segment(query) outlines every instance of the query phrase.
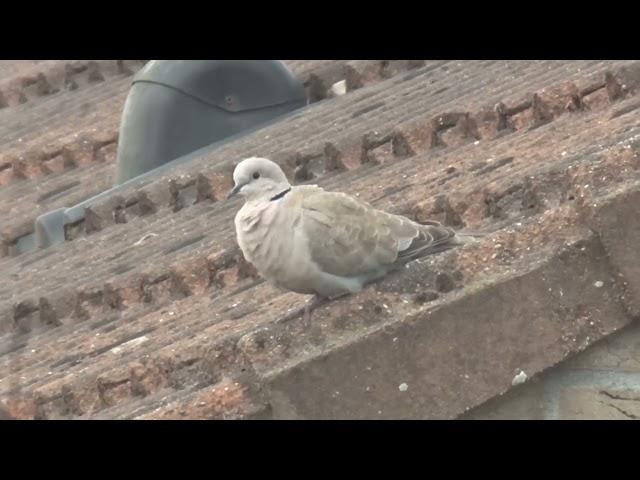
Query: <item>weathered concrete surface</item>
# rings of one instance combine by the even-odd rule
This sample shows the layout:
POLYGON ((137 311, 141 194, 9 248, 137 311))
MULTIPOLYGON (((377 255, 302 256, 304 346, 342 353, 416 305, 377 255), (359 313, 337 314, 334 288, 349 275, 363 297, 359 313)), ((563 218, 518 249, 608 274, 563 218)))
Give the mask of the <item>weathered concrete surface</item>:
MULTIPOLYGON (((607 336, 583 352, 542 374, 528 385, 486 403, 461 418, 476 419, 640 419, 640 318, 638 314, 638 269, 640 260, 634 247, 640 237, 636 208, 640 199, 640 184, 636 183, 613 191, 588 203, 582 212, 585 220, 600 238, 615 275, 614 280, 621 290, 620 299, 631 320, 630 325, 613 335, 607 336)), ((605 281, 601 281, 593 285, 603 289, 605 281)))
MULTIPOLYGON (((600 198, 588 207, 585 213, 589 226, 597 231, 612 263, 620 274, 620 280, 628 291, 625 300, 631 314, 636 318, 640 318, 640 261, 635 260, 640 257, 638 249, 640 242, 640 183, 637 188, 612 193, 604 198, 600 198)), ((634 146, 640 151, 640 142, 634 146)))
POLYGON ((636 391, 615 390, 603 391, 598 389, 570 387, 563 391, 559 406, 559 412, 560 418, 570 420, 582 420, 597 419, 606 420, 610 419, 635 420, 640 419, 640 394, 636 391))
POLYGON ((608 264, 604 250, 595 237, 586 236, 527 271, 518 272, 487 286, 467 287, 461 297, 439 307, 411 314, 339 347, 283 371, 266 374, 271 390, 274 417, 282 418, 453 418, 494 395, 510 388, 514 376, 520 371, 533 375, 582 349, 594 339, 609 334, 631 321, 619 298, 619 291, 611 281, 616 277, 608 264), (604 277, 608 285, 598 289, 593 284, 604 277))
POLYGON ((203 389, 191 395, 171 403, 137 418, 147 420, 196 419, 240 419, 250 417, 256 417, 264 411, 265 405, 256 404, 249 394, 249 388, 235 381, 225 378, 214 385, 203 389))
POLYGON ((469 420, 479 419, 484 420, 542 420, 547 418, 547 413, 549 409, 547 399, 545 395, 544 383, 537 376, 528 381, 523 385, 519 385, 514 387, 502 395, 495 397, 457 418, 469 420))

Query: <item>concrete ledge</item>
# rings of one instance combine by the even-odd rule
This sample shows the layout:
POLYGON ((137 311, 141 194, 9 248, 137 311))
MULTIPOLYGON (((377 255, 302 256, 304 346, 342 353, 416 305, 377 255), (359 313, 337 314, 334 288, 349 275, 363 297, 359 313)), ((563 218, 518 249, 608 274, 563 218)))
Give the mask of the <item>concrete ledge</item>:
POLYGON ((454 418, 469 409, 509 389, 520 372, 530 377, 632 321, 621 301, 615 274, 610 267, 606 253, 595 235, 589 234, 533 265, 527 271, 515 272, 487 285, 472 285, 446 303, 391 319, 382 327, 347 340, 341 345, 284 368, 275 365, 261 371, 269 389, 274 418, 370 419, 378 418, 437 419, 454 418))
POLYGON ((593 230, 598 232, 612 264, 620 273, 620 279, 625 288, 625 303, 633 317, 640 318, 640 263, 639 259, 640 231, 640 182, 630 187, 623 187, 595 201, 586 207, 584 211, 586 222, 593 230))

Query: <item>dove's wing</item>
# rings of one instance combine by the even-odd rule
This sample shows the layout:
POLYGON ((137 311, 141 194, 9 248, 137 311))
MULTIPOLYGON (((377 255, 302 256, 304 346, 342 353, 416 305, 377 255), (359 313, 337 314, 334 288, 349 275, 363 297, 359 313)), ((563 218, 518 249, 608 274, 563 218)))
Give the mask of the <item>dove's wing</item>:
POLYGON ((317 188, 301 192, 302 225, 312 259, 323 271, 335 275, 347 277, 365 275, 385 270, 396 263, 405 262, 417 256, 441 250, 443 246, 455 238, 455 232, 434 222, 427 225, 422 225, 401 216, 389 214, 374 208, 370 205, 344 193, 330 192, 317 188))

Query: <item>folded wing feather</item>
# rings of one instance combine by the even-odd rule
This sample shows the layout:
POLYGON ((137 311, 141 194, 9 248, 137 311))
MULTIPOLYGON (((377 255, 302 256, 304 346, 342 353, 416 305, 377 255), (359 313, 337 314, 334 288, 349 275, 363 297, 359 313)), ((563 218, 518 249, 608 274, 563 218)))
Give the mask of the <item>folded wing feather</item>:
POLYGON ((427 225, 422 225, 401 216, 389 214, 374 208, 370 205, 346 194, 334 192, 327 192, 317 187, 302 194, 300 205, 302 209, 302 227, 308 240, 311 257, 322 270, 333 275, 346 276, 366 275, 407 261, 418 256, 441 250, 456 234, 451 230, 432 221, 427 225))

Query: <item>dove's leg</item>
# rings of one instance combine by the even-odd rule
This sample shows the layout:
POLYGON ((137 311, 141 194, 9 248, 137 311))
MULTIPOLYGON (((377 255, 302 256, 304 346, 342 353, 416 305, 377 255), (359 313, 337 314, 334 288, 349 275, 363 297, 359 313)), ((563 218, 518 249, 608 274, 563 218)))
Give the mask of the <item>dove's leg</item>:
POLYGON ((311 311, 317 308, 323 304, 334 300, 350 294, 352 292, 346 292, 338 294, 328 297, 323 297, 316 295, 309 301, 307 303, 304 308, 303 319, 304 324, 307 329, 310 325, 311 315, 311 311))
POLYGON ((291 312, 284 317, 281 321, 287 321, 302 315, 303 323, 306 329, 310 326, 311 316, 311 312, 323 304, 349 294, 350 292, 346 292, 329 297, 323 297, 316 294, 312 298, 308 300, 304 306, 291 312))
POLYGON ((326 301, 327 299, 319 296, 315 295, 306 302, 304 306, 297 309, 289 313, 284 317, 283 316, 282 321, 288 321, 298 317, 302 315, 305 326, 308 326, 310 321, 310 315, 312 311, 326 301))
POLYGON ((325 298, 315 295, 305 304, 303 312, 303 323, 306 329, 310 326, 311 314, 312 311, 328 300, 325 298))

